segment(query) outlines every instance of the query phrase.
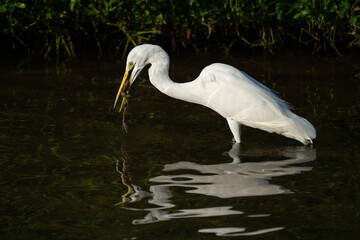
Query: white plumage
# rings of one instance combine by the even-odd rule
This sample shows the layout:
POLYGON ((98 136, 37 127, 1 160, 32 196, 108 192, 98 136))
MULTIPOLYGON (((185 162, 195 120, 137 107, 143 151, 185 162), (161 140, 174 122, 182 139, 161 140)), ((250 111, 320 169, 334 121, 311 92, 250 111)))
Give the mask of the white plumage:
POLYGON ((290 110, 289 105, 268 88, 257 81, 245 73, 231 66, 225 64, 217 63, 212 64, 204 68, 198 77, 194 81, 183 83, 176 83, 171 80, 168 75, 170 62, 169 57, 165 51, 160 47, 156 45, 145 44, 133 48, 128 55, 125 74, 113 107, 115 107, 118 97, 121 92, 128 75, 128 72, 132 70, 130 78, 130 85, 133 83, 141 71, 146 65, 152 64, 148 71, 150 81, 158 90, 171 97, 182 100, 203 105, 212 109, 227 119, 230 128, 234 136, 235 142, 241 142, 240 135, 240 124, 270 132, 274 132, 290 138, 296 139, 304 144, 311 143, 316 136, 316 132, 313 126, 305 119, 295 114, 290 110))

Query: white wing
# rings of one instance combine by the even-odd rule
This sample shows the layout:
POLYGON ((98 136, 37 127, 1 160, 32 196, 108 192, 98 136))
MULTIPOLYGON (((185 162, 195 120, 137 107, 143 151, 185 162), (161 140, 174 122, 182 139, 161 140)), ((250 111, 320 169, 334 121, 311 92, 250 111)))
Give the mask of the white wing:
POLYGON ((268 88, 263 85, 248 75, 231 66, 225 64, 215 63, 205 68, 194 82, 197 82, 197 87, 202 89, 203 93, 207 98, 201 104, 206 106, 214 110, 224 117, 235 120, 245 125, 252 127, 257 128, 271 132, 276 132, 283 135, 303 141, 307 139, 315 137, 315 129, 307 120, 300 117, 291 112, 289 105, 268 88))
POLYGON ((289 116, 290 111, 287 103, 274 94, 271 90, 258 82, 246 74, 233 67, 224 64, 216 63, 205 68, 201 73, 196 81, 200 81, 203 89, 207 91, 207 97, 205 105, 213 109, 226 118, 233 118, 239 120, 246 120, 258 122, 269 121, 273 120, 280 116, 289 116))

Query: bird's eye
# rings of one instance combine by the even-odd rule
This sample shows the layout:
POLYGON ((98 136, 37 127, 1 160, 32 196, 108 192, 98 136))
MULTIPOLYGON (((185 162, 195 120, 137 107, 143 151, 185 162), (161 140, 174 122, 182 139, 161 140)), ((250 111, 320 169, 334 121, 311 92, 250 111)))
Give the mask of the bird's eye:
POLYGON ((129 62, 128 64, 128 68, 129 70, 133 68, 134 65, 133 62, 129 62))

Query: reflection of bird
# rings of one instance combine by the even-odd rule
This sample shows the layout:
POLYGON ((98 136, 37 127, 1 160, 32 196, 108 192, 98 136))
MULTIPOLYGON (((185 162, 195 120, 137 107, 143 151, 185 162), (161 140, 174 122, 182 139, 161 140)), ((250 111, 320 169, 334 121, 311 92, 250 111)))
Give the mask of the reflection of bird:
MULTIPOLYGON (((203 105, 212 109, 218 113, 226 119, 236 142, 241 142, 240 137, 240 124, 263 130, 270 132, 274 132, 299 141, 304 144, 311 143, 316 136, 316 132, 313 126, 305 119, 291 112, 287 103, 281 99, 269 89, 245 73, 231 66, 219 63, 212 64, 203 69, 199 76, 194 81, 183 83, 175 83, 169 77, 169 57, 165 51, 161 47, 154 45, 146 44, 135 47, 131 50, 127 58, 126 70, 115 101, 114 108, 119 96, 123 91, 127 84, 127 78, 131 70, 130 87, 141 71, 146 65, 152 64, 148 71, 150 82, 158 89, 165 94, 171 97, 182 100, 203 105)), ((127 101, 126 96, 124 96, 120 109, 121 110, 127 101)))
POLYGON ((181 161, 176 163, 165 164, 163 171, 176 171, 176 174, 162 175, 151 178, 150 181, 164 184, 156 187, 164 186, 177 187, 175 186, 190 188, 185 192, 201 194, 223 198, 250 196, 259 196, 288 193, 292 191, 280 185, 274 184, 269 180, 275 177, 297 174, 305 171, 309 171, 313 168, 302 165, 298 166, 295 165, 311 161, 316 160, 316 149, 304 146, 269 150, 262 149, 258 150, 248 150, 247 154, 243 155, 255 160, 256 161, 249 161, 241 162, 239 156, 240 149, 235 142, 228 154, 234 161, 230 163, 206 164, 205 165, 194 162, 181 161), (181 171, 188 171, 192 172, 181 174, 181 171))
MULTIPOLYGON (((134 224, 142 224, 175 219, 202 217, 227 216, 237 214, 244 214, 244 212, 238 210, 232 209, 232 206, 201 206, 201 202, 197 202, 196 208, 182 208, 178 204, 178 195, 173 193, 180 191, 174 189, 183 189, 181 191, 187 199, 194 200, 193 195, 185 196, 187 193, 218 197, 224 199, 244 197, 266 196, 271 195, 292 193, 292 190, 278 184, 274 184, 271 180, 272 178, 298 174, 313 169, 303 164, 316 159, 316 149, 304 146, 275 149, 266 149, 260 148, 248 150, 246 154, 241 154, 241 156, 247 157, 247 161, 240 162, 240 144, 235 143, 227 154, 233 159, 232 163, 228 161, 216 164, 199 164, 195 162, 183 161, 165 164, 163 168, 164 172, 149 179, 149 188, 142 187, 131 184, 133 192, 127 195, 126 202, 124 205, 124 201, 119 204, 126 209, 137 211, 146 211, 147 213, 145 217, 133 221, 134 224), (137 202, 142 202, 141 208, 136 208, 130 204, 137 202)), ((257 215, 257 217, 266 217, 270 215, 257 215)), ((193 206, 191 203, 186 206, 193 206)))

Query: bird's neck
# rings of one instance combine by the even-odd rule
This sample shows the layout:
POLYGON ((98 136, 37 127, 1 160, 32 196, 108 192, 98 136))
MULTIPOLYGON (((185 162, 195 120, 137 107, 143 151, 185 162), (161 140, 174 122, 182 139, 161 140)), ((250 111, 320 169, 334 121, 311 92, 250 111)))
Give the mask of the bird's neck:
POLYGON ((169 74, 169 64, 168 60, 163 62, 159 62, 151 63, 151 66, 148 71, 149 75, 149 79, 150 81, 157 89, 166 94, 166 93, 175 83, 170 79, 169 74))
POLYGON ((170 79, 169 74, 169 61, 164 61, 162 62, 155 62, 151 63, 151 67, 149 69, 149 79, 152 84, 159 90, 163 93, 171 97, 185 101, 202 104, 202 100, 197 98, 200 96, 194 92, 193 82, 179 83, 174 82, 170 79))

